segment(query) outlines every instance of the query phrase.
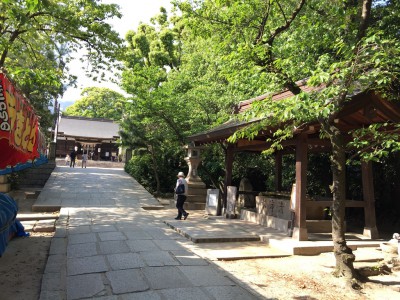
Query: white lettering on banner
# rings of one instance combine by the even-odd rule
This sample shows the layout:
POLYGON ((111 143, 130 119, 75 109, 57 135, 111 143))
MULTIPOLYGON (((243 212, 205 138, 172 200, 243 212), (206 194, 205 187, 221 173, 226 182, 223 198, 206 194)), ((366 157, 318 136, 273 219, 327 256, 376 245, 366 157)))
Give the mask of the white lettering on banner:
POLYGON ((0 122, 1 122, 0 126, 0 130, 5 131, 10 131, 11 127, 8 121, 9 121, 9 116, 7 110, 7 103, 5 102, 5 98, 3 92, 3 88, 0 84, 0 122))

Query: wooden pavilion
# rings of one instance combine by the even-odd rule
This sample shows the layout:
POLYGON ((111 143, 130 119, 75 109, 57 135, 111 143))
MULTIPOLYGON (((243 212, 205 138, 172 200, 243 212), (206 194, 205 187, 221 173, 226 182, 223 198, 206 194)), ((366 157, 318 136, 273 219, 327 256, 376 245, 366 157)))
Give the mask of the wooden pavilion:
POLYGON ((106 119, 69 116, 61 116, 57 135, 56 156, 63 157, 68 154, 76 147, 79 155, 84 152, 89 153, 89 157, 95 160, 111 160, 117 157, 119 149, 117 142, 119 138, 119 125, 114 121, 106 119))
MULTIPOLYGON (((292 139, 282 142, 283 149, 275 154, 275 191, 282 191, 282 155, 291 153, 295 154, 296 164, 295 169, 296 173, 294 198, 295 198, 293 238, 299 240, 308 240, 307 223, 307 208, 313 205, 327 207, 332 206, 332 200, 306 201, 308 153, 319 152, 331 152, 331 146, 330 141, 319 137, 320 126, 316 121, 296 130, 292 139)), ((389 122, 396 123, 400 122, 400 103, 388 102, 375 92, 359 92, 353 95, 351 99, 339 113, 335 122, 344 135, 351 130, 365 127, 372 124, 389 122)), ((235 143, 228 143, 227 139, 236 131, 250 123, 235 121, 228 122, 212 129, 189 137, 190 142, 195 146, 199 146, 211 143, 224 143, 226 147, 225 165, 226 169, 224 201, 226 204, 226 188, 232 184, 232 167, 235 153, 242 152, 260 152, 269 148, 271 144, 265 141, 274 133, 274 128, 265 128, 252 140, 240 139, 235 143)), ((372 164, 363 162, 361 167, 362 173, 362 183, 363 201, 346 200, 346 207, 359 207, 364 209, 365 222, 363 234, 371 238, 379 238, 378 230, 376 225, 375 204, 373 181, 372 164)), ((240 102, 238 106, 237 114, 247 110, 254 102, 272 98, 274 102, 294 95, 287 90, 272 95, 268 94, 240 102)), ((301 89, 306 92, 311 90, 304 81, 298 83, 301 89)))

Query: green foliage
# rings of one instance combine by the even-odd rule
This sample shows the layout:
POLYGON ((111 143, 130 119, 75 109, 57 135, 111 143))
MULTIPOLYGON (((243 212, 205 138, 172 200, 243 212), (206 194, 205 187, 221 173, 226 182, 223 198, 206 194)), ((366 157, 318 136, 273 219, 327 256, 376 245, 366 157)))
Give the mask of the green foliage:
POLYGON ((85 51, 85 59, 88 63, 87 75, 104 77, 104 70, 109 69, 122 54, 123 44, 117 33, 111 29, 110 25, 105 21, 113 17, 120 17, 118 6, 102 4, 98 1, 88 0, 17 0, 15 1, 1 1, 0 6, 0 66, 8 71, 9 76, 28 97, 40 116, 42 125, 47 130, 52 124, 49 108, 53 101, 63 94, 65 85, 73 84, 76 77, 68 73, 66 65, 75 51, 85 51))
POLYGON ((66 115, 75 116, 80 116, 92 118, 101 118, 110 119, 116 121, 121 120, 126 104, 126 100, 124 96, 114 91, 107 88, 91 87, 84 89, 81 94, 82 98, 78 100, 72 105, 66 108, 65 113, 66 115))

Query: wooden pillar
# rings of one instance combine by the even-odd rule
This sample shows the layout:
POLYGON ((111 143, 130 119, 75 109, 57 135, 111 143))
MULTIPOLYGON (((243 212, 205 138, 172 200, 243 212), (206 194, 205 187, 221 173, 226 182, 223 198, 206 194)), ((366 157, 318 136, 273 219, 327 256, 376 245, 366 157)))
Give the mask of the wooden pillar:
MULTIPOLYGON (((232 144, 228 144, 226 149, 225 156, 225 173, 224 186, 223 190, 224 190, 222 201, 223 199, 223 205, 224 209, 226 209, 227 201, 227 187, 231 185, 232 181, 233 160, 234 160, 233 146, 232 144)), ((222 212, 218 212, 218 215, 221 215, 222 212)))
POLYGON ((376 239, 380 237, 378 231, 376 224, 375 203, 373 177, 372 162, 362 162, 361 166, 362 172, 362 178, 363 196, 365 204, 364 208, 365 224, 363 234, 364 235, 372 239, 376 239))
POLYGON ((295 219, 292 238, 300 241, 304 241, 308 240, 308 234, 306 224, 306 198, 307 176, 307 166, 308 162, 307 151, 307 134, 302 134, 297 137, 296 146, 296 178, 295 201, 295 219))
POLYGON ((275 176, 274 180, 275 186, 275 191, 282 191, 282 152, 278 151, 275 155, 275 176))

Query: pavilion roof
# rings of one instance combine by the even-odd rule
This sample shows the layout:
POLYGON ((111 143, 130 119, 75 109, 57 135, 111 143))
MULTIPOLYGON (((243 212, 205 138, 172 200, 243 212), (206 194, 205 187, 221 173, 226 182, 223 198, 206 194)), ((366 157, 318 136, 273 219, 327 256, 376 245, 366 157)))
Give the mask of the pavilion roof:
POLYGON ((86 138, 108 140, 115 140, 119 135, 119 125, 112 120, 104 119, 99 119, 80 117, 62 116, 60 122, 59 121, 58 136, 81 138, 86 138))
MULTIPOLYGON (((400 107, 399 103, 391 102, 384 99, 379 95, 371 91, 367 92, 358 91, 351 95, 351 100, 347 102, 343 109, 339 112, 335 121, 340 129, 344 132, 370 125, 375 123, 394 122, 400 122, 400 107)), ((210 129, 210 130, 202 132, 189 136, 188 140, 196 145, 200 145, 217 142, 222 142, 228 139, 236 131, 256 121, 245 122, 236 120, 234 118, 221 125, 210 129)), ((279 101, 294 96, 290 91, 285 90, 280 92, 264 94, 260 96, 239 102, 236 112, 240 114, 250 108, 252 104, 257 101, 264 101, 270 99, 273 101, 279 101)), ((257 149, 261 147, 259 142, 265 141, 267 137, 271 137, 276 128, 266 128, 253 140, 259 140, 254 143, 257 149)), ((309 92, 319 88, 306 86, 306 79, 295 83, 304 91, 309 92)), ((316 122, 303 127, 301 130, 308 131, 312 128, 313 133, 320 131, 319 124, 316 122)))

